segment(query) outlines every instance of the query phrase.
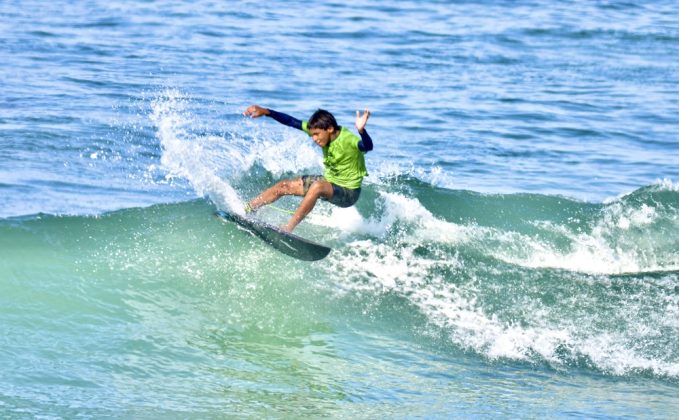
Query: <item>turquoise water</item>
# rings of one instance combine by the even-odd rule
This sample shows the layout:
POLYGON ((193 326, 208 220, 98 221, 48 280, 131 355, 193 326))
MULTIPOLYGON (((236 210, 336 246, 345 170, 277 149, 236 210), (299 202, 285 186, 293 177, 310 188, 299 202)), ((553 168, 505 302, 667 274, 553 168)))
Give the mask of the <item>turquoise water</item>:
MULTIPOLYGON (((12 418, 50 417, 193 418, 251 417, 674 418, 679 406, 679 144, 677 140, 679 19, 673 2, 399 2, 383 6, 358 3, 238 2, 56 2, 5 2, 0 5, 0 81, 0 353, 0 415, 12 418), (366 156, 370 173, 357 207, 339 210, 322 202, 296 232, 333 247, 332 253, 320 263, 301 263, 275 251, 212 215, 217 208, 230 209, 280 178, 322 171, 320 150, 300 133, 267 120, 245 120, 239 112, 254 102, 304 118, 320 106, 333 111, 341 123, 352 128, 355 109, 371 108, 368 126, 376 148, 366 156)), ((281 224, 287 215, 265 208, 260 217, 281 224)), ((298 202, 290 197, 278 205, 291 210, 298 202)))

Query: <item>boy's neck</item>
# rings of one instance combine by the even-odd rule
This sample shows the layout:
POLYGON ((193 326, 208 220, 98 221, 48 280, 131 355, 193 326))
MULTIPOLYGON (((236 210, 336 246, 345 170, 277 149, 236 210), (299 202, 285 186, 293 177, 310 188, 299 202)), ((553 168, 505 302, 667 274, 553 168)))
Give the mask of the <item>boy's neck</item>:
POLYGON ((333 133, 330 139, 330 142, 334 141, 340 134, 342 129, 342 128, 340 125, 337 130, 333 133))

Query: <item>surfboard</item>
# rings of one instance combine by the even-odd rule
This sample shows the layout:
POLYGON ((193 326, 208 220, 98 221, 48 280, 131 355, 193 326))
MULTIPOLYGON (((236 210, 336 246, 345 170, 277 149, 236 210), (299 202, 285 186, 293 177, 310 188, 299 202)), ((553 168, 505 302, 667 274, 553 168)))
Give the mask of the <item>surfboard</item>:
POLYGON ((322 259, 328 255, 331 250, 331 248, 290 233, 284 231, 279 228, 253 218, 244 217, 238 214, 219 210, 214 214, 222 219, 235 223, 252 235, 257 237, 273 248, 281 252, 286 255, 305 261, 316 261, 322 259))

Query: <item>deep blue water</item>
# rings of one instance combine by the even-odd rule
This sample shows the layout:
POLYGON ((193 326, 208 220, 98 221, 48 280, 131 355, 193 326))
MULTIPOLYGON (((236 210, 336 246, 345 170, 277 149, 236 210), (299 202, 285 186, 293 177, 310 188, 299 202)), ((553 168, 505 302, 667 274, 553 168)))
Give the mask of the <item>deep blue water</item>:
MULTIPOLYGON (((383 5, 355 2, 94 1, 7 1, 0 3, 0 325, 0 415, 8 417, 299 417, 594 417, 673 418, 679 406, 679 61, 679 10, 674 2, 539 1, 511 2, 398 1, 383 5), (240 113, 254 102, 305 119, 320 106, 333 112, 341 124, 353 129, 355 110, 371 109, 368 127, 376 148, 366 156, 369 173, 357 207, 341 211, 321 202, 297 232, 334 248, 322 263, 298 263, 211 216, 215 208, 234 208, 280 178, 322 171, 320 150, 304 135, 267 119, 249 120, 240 113)), ((286 216, 265 208, 259 216, 279 224, 286 216)), ((298 201, 286 198, 278 206, 293 209, 298 201)))

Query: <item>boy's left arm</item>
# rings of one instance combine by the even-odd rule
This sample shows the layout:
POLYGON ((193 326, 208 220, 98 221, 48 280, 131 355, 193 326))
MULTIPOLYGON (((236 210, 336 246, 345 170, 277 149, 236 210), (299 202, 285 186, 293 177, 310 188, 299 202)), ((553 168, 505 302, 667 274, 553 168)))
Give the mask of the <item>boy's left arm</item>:
POLYGON ((358 143, 358 149, 363 152, 367 152, 373 150, 373 143, 371 138, 365 129, 362 130, 364 131, 359 132, 361 139, 358 143))
POLYGON ((358 149, 363 152, 367 152, 373 149, 373 143, 371 138, 365 129, 368 120, 370 115, 370 111, 366 108, 363 115, 360 115, 359 111, 356 111, 356 121, 355 125, 361 137, 361 139, 358 144, 358 149))

